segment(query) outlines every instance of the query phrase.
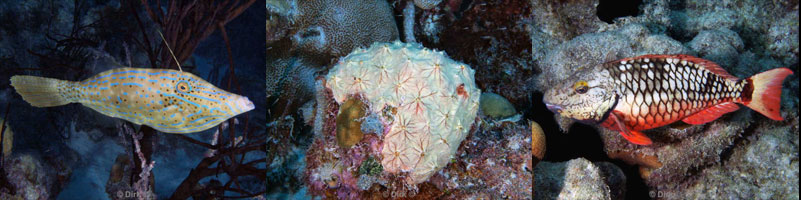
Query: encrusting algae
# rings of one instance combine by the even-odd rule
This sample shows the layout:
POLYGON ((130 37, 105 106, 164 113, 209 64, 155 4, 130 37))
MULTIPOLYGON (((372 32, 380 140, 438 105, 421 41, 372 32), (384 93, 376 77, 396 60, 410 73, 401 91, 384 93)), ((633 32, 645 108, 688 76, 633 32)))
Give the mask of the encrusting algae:
POLYGON ((234 116, 254 109, 253 103, 246 97, 227 92, 188 72, 166 69, 140 68, 118 68, 103 72, 85 80, 77 82, 25 75, 18 75, 11 77, 11 84, 25 101, 36 107, 50 107, 63 105, 71 103, 79 103, 105 115, 126 120, 139 125, 144 124, 162 132, 171 133, 190 133, 202 131, 213 127, 234 116))
POLYGON ((363 102, 357 98, 350 98, 344 102, 336 119, 336 140, 340 147, 348 148, 356 144, 363 138, 364 134, 361 130, 361 120, 365 115, 365 106, 363 102))

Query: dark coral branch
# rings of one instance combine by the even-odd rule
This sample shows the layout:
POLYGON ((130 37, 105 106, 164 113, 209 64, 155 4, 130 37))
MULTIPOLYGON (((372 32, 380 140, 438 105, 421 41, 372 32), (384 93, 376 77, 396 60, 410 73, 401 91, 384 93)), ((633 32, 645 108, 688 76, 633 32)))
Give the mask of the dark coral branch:
MULTIPOLYGON (((157 62, 154 50, 151 46, 149 37, 148 37, 145 26, 144 25, 139 17, 138 13, 135 8, 136 7, 133 2, 134 1, 129 1, 131 12, 136 20, 139 28, 141 32, 144 39, 144 41, 140 42, 134 38, 134 41, 136 41, 142 49, 146 52, 150 62, 152 68, 156 68, 157 66, 157 62)), ((150 12, 149 7, 145 7, 147 8, 149 13, 150 12)))
POLYGON ((194 169, 192 169, 187 177, 177 188, 170 199, 185 199, 201 191, 194 188, 201 179, 217 174, 219 170, 225 171, 232 178, 239 176, 254 176, 262 180, 266 180, 266 169, 261 169, 254 166, 259 162, 251 162, 247 165, 242 165, 234 170, 227 169, 226 165, 219 164, 215 167, 209 167, 221 160, 229 154, 245 154, 252 151, 256 151, 260 150, 262 144, 259 142, 254 142, 256 143, 234 148, 224 148, 219 150, 219 153, 213 156, 204 158, 194 169))
POLYGON ((208 143, 202 142, 198 140, 192 138, 185 135, 179 134, 174 135, 182 139, 191 143, 199 145, 209 149, 216 149, 220 147, 217 145, 213 145, 208 143))
MULTIPOLYGON (((176 58, 180 61, 184 61, 191 56, 192 53, 201 41, 210 35, 218 28, 218 24, 225 24, 227 23, 242 13, 255 2, 255 0, 239 1, 169 1, 166 13, 156 13, 151 7, 147 0, 140 0, 151 20, 159 26, 165 37, 167 43, 173 48, 176 58), (185 37, 189 35, 193 37, 185 37)), ((159 57, 161 61, 165 61, 172 57, 168 52, 163 51, 159 57)), ((176 66, 175 63, 168 63, 164 63, 169 68, 176 66)), ((157 1, 155 6, 161 6, 161 2, 157 1)), ((160 48, 164 48, 163 44, 160 48)))

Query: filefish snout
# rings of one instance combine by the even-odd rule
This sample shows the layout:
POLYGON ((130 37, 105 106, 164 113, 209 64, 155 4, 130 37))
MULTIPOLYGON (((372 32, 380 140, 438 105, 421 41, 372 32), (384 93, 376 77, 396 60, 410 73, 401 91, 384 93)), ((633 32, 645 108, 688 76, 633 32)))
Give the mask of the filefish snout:
POLYGON ((232 103, 236 108, 239 112, 236 113, 242 113, 247 112, 254 109, 255 107, 253 103, 246 97, 244 96, 240 96, 231 100, 233 101, 232 103))

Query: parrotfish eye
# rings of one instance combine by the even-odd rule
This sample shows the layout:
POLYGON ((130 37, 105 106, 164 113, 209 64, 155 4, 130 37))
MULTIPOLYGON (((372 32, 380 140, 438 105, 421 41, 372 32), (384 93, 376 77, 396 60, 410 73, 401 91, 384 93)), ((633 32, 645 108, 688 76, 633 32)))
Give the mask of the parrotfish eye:
POLYGON ((586 93, 588 89, 588 85, 587 82, 582 80, 583 81, 579 81, 574 84, 573 88, 577 93, 582 94, 586 93))
POLYGON ((176 90, 182 92, 187 93, 191 91, 192 89, 188 82, 184 80, 180 80, 176 85, 176 90))

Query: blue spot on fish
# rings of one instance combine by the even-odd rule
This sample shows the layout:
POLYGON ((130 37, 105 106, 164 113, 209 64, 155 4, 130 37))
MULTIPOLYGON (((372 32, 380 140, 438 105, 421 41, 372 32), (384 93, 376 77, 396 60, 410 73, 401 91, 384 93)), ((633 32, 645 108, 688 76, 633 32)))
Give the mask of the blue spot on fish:
POLYGON ((122 84, 123 86, 128 85, 132 85, 141 87, 144 86, 138 83, 124 83, 122 84))

